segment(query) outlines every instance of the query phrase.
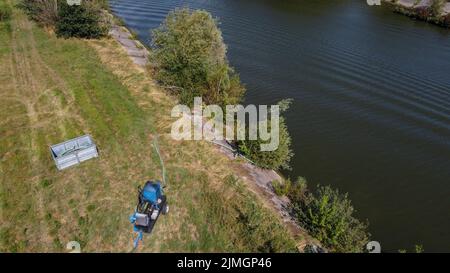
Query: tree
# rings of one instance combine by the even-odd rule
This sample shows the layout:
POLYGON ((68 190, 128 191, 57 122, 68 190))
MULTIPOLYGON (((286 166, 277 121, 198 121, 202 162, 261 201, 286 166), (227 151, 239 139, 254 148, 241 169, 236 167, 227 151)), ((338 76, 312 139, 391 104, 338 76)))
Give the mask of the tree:
MULTIPOLYGON (((277 170, 282 169, 290 169, 289 163, 293 155, 291 147, 291 139, 284 118, 281 114, 287 110, 293 100, 287 99, 289 100, 283 100, 278 103, 280 107, 279 130, 279 144, 277 149, 273 151, 261 151, 261 144, 266 142, 261 139, 259 135, 257 140, 241 140, 237 141, 239 151, 252 161, 258 166, 264 168, 277 170)), ((271 121, 269 116, 268 125, 268 130, 271 130, 271 121)))
POLYGON ((366 230, 367 230, 368 223, 362 223, 352 215, 355 211, 347 194, 340 194, 338 190, 334 190, 328 186, 319 186, 316 194, 308 193, 301 198, 297 198, 294 202, 292 196, 290 196, 292 203, 292 210, 298 222, 327 247, 337 252, 362 252, 369 239, 369 235, 366 230))
POLYGON ((226 48, 217 22, 208 12, 201 10, 192 10, 184 8, 170 12, 161 26, 152 32, 153 38, 152 42, 153 50, 152 59, 155 66, 157 79, 166 87, 177 92, 182 102, 191 105, 195 96, 201 96, 206 103, 227 104, 235 104, 240 101, 245 90, 233 68, 229 66, 226 56, 226 48))
POLYGON ((65 2, 59 3, 58 14, 58 19, 56 22, 56 31, 57 35, 66 38, 72 37, 85 38, 98 38, 107 35, 109 27, 108 22, 104 20, 100 4, 95 1, 83 1, 81 5, 76 5, 70 6, 65 2))

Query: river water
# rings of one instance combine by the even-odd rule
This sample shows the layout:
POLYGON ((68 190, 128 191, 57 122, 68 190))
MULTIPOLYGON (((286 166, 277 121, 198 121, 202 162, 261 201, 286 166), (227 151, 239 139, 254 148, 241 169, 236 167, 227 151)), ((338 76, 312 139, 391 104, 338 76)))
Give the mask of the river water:
POLYGON ((383 251, 411 250, 415 244, 423 244, 425 251, 450 251, 450 30, 445 29, 396 14, 385 7, 368 6, 364 0, 184 0, 111 0, 112 11, 124 19, 127 25, 138 33, 140 40, 150 42, 150 30, 158 26, 171 9, 184 6, 207 10, 220 20, 230 62, 236 68, 247 87, 246 104, 272 104, 283 98, 293 98, 294 102, 287 114, 288 127, 293 139, 295 156, 292 162, 293 171, 285 173, 292 177, 305 176, 313 188, 316 184, 331 185, 349 194, 360 218, 369 218, 372 239, 380 242, 383 251))

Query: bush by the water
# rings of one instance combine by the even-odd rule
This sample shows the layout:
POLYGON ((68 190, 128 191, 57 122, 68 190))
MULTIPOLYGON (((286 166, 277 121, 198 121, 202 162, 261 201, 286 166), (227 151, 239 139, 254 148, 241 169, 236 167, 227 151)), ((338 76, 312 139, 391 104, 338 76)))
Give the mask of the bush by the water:
POLYGON ((291 185, 291 181, 288 179, 284 181, 281 181, 275 180, 271 182, 271 184, 276 195, 279 196, 286 196, 289 194, 291 185))
POLYGON ((441 14, 443 10, 444 5, 446 4, 446 0, 432 0, 431 6, 430 7, 430 11, 433 17, 439 17, 441 14))
POLYGON ((223 41, 222 35, 217 22, 208 12, 202 10, 178 9, 170 13, 160 27, 153 31, 153 53, 152 57, 156 72, 157 79, 167 88, 177 93, 182 102, 191 105, 195 96, 201 96, 206 103, 213 104, 235 104, 240 101, 245 90, 240 81, 239 77, 228 63, 226 56, 226 46, 223 41))
MULTIPOLYGON (((289 107, 291 100, 284 100, 278 103, 280 107, 279 130, 279 144, 277 149, 273 151, 261 151, 261 144, 271 142, 269 141, 263 141, 259 135, 257 140, 241 140, 237 141, 239 151, 252 161, 258 166, 262 168, 278 170, 281 169, 290 169, 289 163, 293 155, 291 147, 291 139, 284 119, 282 115, 289 107)), ((269 116, 268 126, 268 130, 272 130, 270 118, 269 116)))
POLYGON ((308 188, 306 179, 302 177, 298 177, 296 181, 292 182, 290 182, 289 191, 287 195, 287 196, 290 200, 293 203, 299 203, 304 201, 308 196, 310 194, 308 188))
POLYGON ((368 223, 363 223, 353 216, 355 211, 347 194, 342 194, 328 186, 319 186, 316 193, 312 193, 307 190, 305 180, 301 178, 297 183, 293 183, 291 192, 288 195, 291 201, 292 211, 300 225, 310 232, 309 233, 320 241, 325 246, 336 252, 363 252, 371 234, 367 232, 368 223))
POLYGON ((11 8, 7 3, 3 2, 1 3, 0 4, 0 22, 3 21, 8 21, 11 17, 12 13, 12 9, 11 8))
POLYGON ((72 37, 83 38, 99 38, 107 35, 109 28, 108 22, 104 20, 101 8, 96 2, 81 2, 84 4, 70 6, 66 3, 59 4, 58 18, 56 25, 56 32, 58 36, 66 38, 72 37))

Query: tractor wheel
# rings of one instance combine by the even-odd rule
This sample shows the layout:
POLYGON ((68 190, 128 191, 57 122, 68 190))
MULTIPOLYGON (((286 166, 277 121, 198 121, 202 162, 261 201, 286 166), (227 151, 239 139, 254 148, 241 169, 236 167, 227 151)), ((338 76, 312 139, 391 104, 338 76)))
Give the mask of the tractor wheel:
POLYGON ((169 210, 169 206, 170 205, 166 204, 163 206, 162 213, 164 215, 168 214, 169 210))

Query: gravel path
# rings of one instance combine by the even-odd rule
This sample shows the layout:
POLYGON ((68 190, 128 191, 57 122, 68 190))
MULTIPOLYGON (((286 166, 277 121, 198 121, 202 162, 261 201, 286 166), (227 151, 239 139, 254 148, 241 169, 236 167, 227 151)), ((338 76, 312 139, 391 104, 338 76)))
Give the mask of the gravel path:
POLYGON ((149 52, 142 43, 137 40, 133 38, 133 36, 128 29, 116 25, 112 27, 112 28, 109 34, 123 46, 134 63, 140 66, 144 67, 148 64, 148 60, 149 52))

